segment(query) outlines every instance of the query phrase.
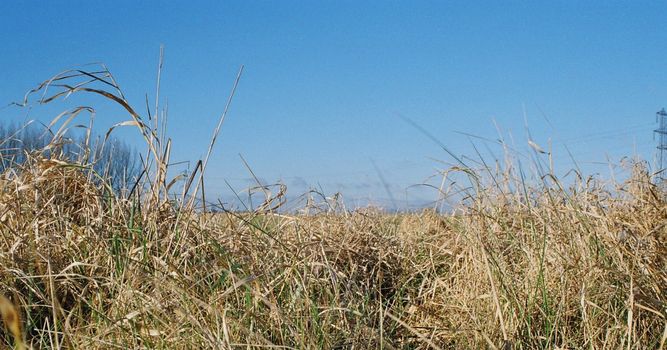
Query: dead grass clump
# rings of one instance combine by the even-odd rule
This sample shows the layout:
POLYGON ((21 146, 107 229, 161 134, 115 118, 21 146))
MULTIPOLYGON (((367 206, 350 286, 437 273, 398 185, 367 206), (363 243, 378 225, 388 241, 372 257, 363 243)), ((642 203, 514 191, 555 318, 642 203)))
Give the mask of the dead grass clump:
POLYGON ((550 173, 528 177, 515 166, 497 170, 464 168, 470 182, 454 211, 447 215, 430 212, 391 215, 373 210, 346 212, 322 210, 318 215, 279 215, 266 205, 261 212, 202 213, 195 203, 206 203, 200 189, 205 161, 197 162, 195 173, 184 179, 168 179, 170 142, 153 115, 146 121, 130 106, 105 68, 98 72, 69 71, 39 86, 57 90, 44 101, 79 93, 91 93, 117 102, 131 117, 117 126, 135 126, 147 142, 146 168, 135 187, 114 192, 103 175, 93 173, 87 158, 63 160, 47 149, 0 175, 0 293, 12 297, 12 303, 0 297, 0 308, 8 328, 0 339, 7 346, 23 344, 33 348, 173 348, 410 349, 487 348, 519 349, 620 348, 631 349, 664 348, 667 337, 667 273, 665 243, 667 208, 662 190, 652 185, 647 172, 638 164, 630 180, 614 186, 578 176, 566 185, 550 173))
POLYGON ((103 203, 104 189, 94 185, 78 166, 54 159, 47 159, 37 155, 27 162, 8 171, 3 175, 0 206, 3 237, 0 256, 2 292, 17 296, 21 305, 33 305, 25 318, 28 331, 32 337, 48 328, 55 332, 55 321, 73 323, 77 321, 69 311, 74 308, 84 308, 83 315, 89 313, 91 308, 81 304, 81 298, 86 298, 95 293, 102 281, 96 273, 95 264, 86 265, 91 256, 97 256, 110 232, 110 218, 106 215, 103 203))

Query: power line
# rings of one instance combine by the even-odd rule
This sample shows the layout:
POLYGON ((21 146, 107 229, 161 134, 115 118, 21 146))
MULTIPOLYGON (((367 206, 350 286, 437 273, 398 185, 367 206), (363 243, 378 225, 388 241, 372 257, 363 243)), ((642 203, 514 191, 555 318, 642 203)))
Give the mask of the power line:
POLYGON ((569 144, 574 143, 584 142, 595 139, 602 139, 612 137, 623 136, 628 134, 639 133, 648 130, 652 129, 653 123, 648 124, 632 126, 593 133, 586 134, 580 135, 562 140, 561 142, 569 144))
POLYGON ((659 124, 659 128, 653 131, 658 135, 659 142, 657 148, 659 153, 658 160, 658 170, 663 170, 666 163, 665 161, 665 157, 667 154, 667 113, 663 107, 661 110, 656 113, 656 120, 659 124))

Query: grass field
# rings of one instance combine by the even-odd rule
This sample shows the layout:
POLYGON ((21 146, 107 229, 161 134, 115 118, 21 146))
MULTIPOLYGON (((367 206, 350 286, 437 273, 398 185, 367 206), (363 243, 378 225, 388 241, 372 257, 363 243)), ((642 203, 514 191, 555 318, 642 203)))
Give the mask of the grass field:
POLYGON ((446 215, 427 210, 421 213, 389 214, 376 210, 332 211, 325 207, 309 215, 282 214, 270 209, 280 198, 255 211, 208 214, 194 208, 208 157, 200 162, 196 172, 182 182, 172 182, 168 170, 170 145, 156 120, 143 119, 124 100, 108 72, 69 71, 47 81, 36 90, 51 87, 53 96, 42 98, 42 103, 73 93, 92 93, 117 102, 132 118, 118 126, 136 127, 146 139, 145 171, 137 186, 121 193, 113 192, 103 175, 92 172, 85 154, 78 160, 58 158, 58 146, 64 135, 56 132, 49 149, 31 154, 28 161, 5 172, 0 179, 0 281, 0 309, 5 325, 0 341, 3 347, 103 349, 121 348, 320 349, 582 349, 664 349, 667 337, 667 207, 662 190, 655 185, 641 161, 630 164, 632 176, 620 183, 603 183, 576 173, 570 180, 558 181, 549 170, 529 181, 519 166, 452 168, 471 183, 458 204, 446 215), (174 183, 183 184, 182 196, 171 195, 174 183), (92 83, 113 87, 108 90, 92 87, 92 83))

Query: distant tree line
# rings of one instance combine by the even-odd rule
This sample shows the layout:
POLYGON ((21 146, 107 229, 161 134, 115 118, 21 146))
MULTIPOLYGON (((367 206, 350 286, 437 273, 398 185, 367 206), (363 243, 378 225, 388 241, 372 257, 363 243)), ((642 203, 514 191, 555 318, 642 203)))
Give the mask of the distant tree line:
POLYGON ((30 153, 42 150, 48 155, 52 155, 55 151, 61 157, 74 162, 84 162, 91 165, 91 169, 108 181, 116 191, 133 185, 142 170, 141 162, 137 151, 119 138, 110 137, 104 143, 101 137, 91 136, 86 146, 86 134, 72 135, 66 135, 55 147, 45 150, 52 140, 53 135, 49 132, 32 124, 26 126, 15 124, 0 123, 0 173, 16 165, 23 164, 30 153))

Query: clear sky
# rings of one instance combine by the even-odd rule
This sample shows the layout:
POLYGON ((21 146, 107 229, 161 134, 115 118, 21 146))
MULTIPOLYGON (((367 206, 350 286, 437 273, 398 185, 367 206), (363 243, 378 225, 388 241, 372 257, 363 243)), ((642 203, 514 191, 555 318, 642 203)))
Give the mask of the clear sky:
MULTIPOLYGON (((165 66, 162 79, 162 102, 168 102, 174 160, 195 160, 205 154, 210 136, 225 103, 240 64, 246 68, 207 173, 207 193, 230 198, 224 180, 243 190, 250 176, 237 154, 242 154, 259 177, 269 183, 283 180, 293 195, 320 185, 328 195, 340 190, 352 205, 368 200, 387 204, 388 196, 378 173, 378 168, 396 200, 416 204, 437 197, 432 190, 413 188, 443 167, 437 160, 451 160, 439 147, 399 117, 403 115, 423 127, 458 154, 473 154, 469 140, 458 131, 494 139, 498 137, 494 120, 520 149, 527 147, 525 120, 536 143, 546 147, 550 139, 562 175, 572 166, 560 145, 567 144, 577 160, 598 172, 593 162, 618 161, 622 156, 636 153, 649 160, 654 156, 655 143, 652 136, 655 112, 667 104, 667 2, 623 1, 494 2, 358 1, 8 1, 0 1, 0 105, 19 100, 28 89, 66 68, 92 62, 106 62, 132 103, 141 107, 146 93, 153 98, 159 45, 165 44, 165 66)), ((101 134, 111 124, 126 119, 121 110, 102 105, 97 119, 101 134)), ((14 107, 0 109, 1 118, 21 121, 27 111, 14 107)), ((47 120, 53 116, 35 111, 29 117, 47 120)))

